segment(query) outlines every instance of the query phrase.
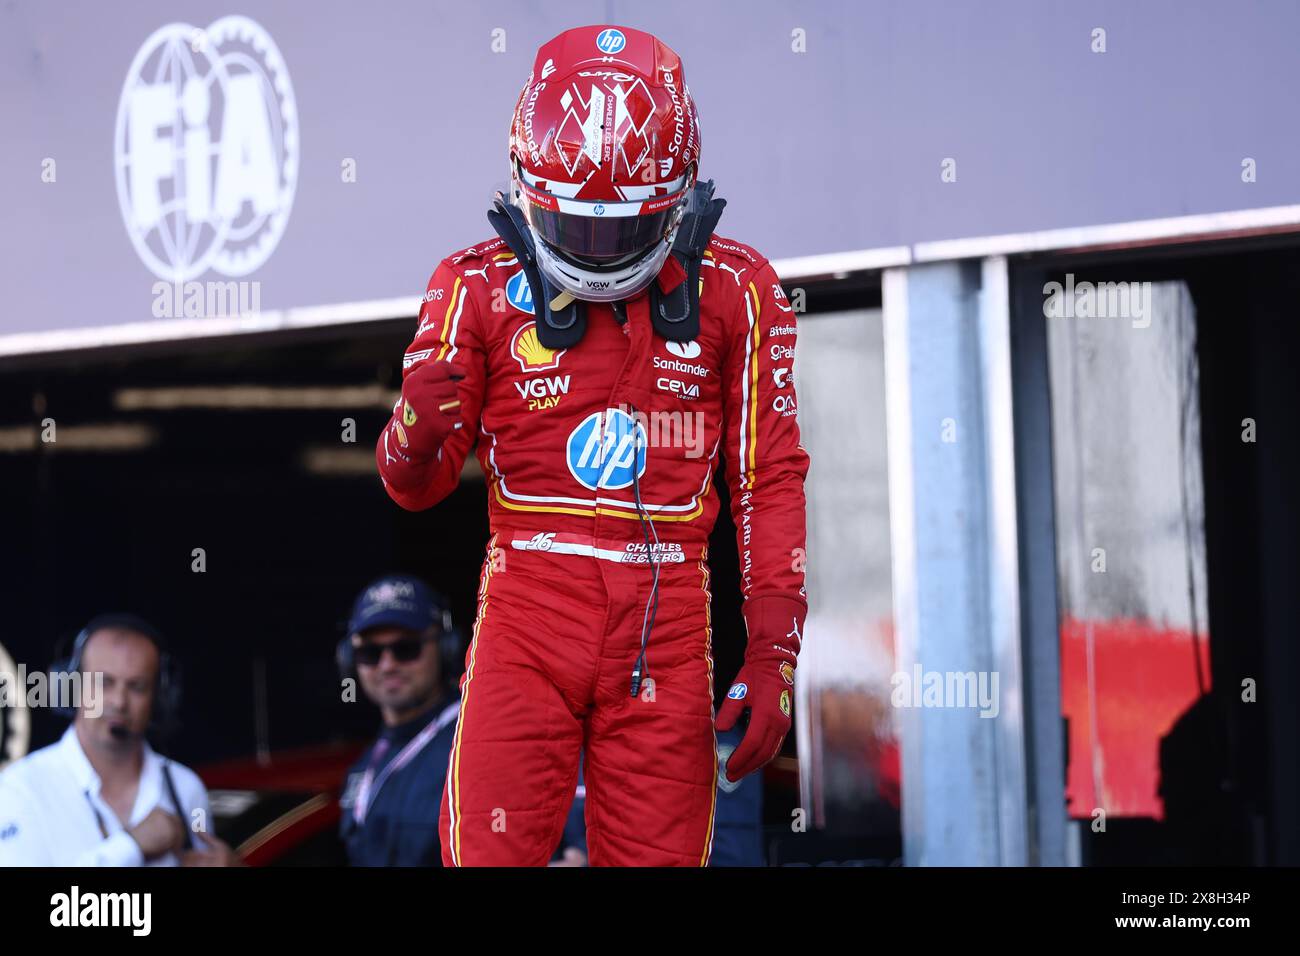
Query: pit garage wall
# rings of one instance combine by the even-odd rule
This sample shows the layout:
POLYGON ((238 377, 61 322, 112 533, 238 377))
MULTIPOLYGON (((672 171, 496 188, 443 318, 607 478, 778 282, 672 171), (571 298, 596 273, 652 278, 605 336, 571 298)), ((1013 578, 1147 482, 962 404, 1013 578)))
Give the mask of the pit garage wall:
POLYGON ((1060 624, 1062 709, 1068 723, 1068 802, 1070 816, 1090 821, 1101 810, 1106 816, 1165 818, 1160 791, 1159 742, 1184 712, 1210 688, 1210 673, 1199 403, 1197 399, 1196 319, 1191 296, 1183 282, 1132 283, 1132 291, 1150 290, 1149 314, 1107 314, 1084 316, 1054 314, 1046 319, 1052 413, 1054 494, 1060 624))
MULTIPOLYGON (((906 865, 1016 865, 1064 862, 1059 832, 1030 833, 1027 703, 1021 661, 1020 574, 1007 261, 995 256, 981 261, 941 262, 886 270, 883 277, 885 370, 890 502, 891 558, 897 680, 891 699, 901 741, 903 845, 906 865)), ((1051 812, 1039 814, 1039 830, 1051 831, 1051 812)))
POLYGON ((1066 816, 1089 817, 1098 806, 1111 815, 1160 817, 1159 740, 1209 686, 1206 569, 1193 306, 1182 283, 1153 284, 1148 317, 1047 318, 1043 292, 1018 286, 1013 314, 1006 259, 926 263, 884 273, 884 333, 893 600, 897 673, 998 675, 995 715, 950 699, 893 707, 901 748, 904 857, 907 865, 1060 865, 1078 861, 1078 847, 1067 837, 1066 816))
POLYGON ((796 723, 801 791, 812 825, 832 832, 876 836, 898 833, 899 771, 895 719, 890 703, 891 677, 895 670, 892 608, 883 331, 881 309, 860 309, 810 315, 800 320, 796 376, 802 442, 812 456, 806 487, 808 502, 808 588, 810 607, 796 685, 796 723))

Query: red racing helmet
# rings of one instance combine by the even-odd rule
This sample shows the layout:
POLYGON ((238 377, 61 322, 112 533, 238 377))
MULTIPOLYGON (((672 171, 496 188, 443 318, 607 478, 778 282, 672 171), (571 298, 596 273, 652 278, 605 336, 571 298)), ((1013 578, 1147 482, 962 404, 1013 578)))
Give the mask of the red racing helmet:
POLYGON ((654 280, 668 255, 696 180, 700 143, 698 115, 677 54, 652 34, 625 27, 594 25, 567 30, 540 47, 515 109, 511 130, 512 201, 520 208, 534 238, 539 266, 553 285, 585 301, 614 301, 634 296, 654 280))

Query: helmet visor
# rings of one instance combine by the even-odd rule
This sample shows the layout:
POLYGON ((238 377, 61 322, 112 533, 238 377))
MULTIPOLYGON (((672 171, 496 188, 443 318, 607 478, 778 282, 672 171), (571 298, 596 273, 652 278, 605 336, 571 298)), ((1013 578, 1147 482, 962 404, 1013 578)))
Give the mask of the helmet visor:
POLYGON ((560 198, 525 185, 522 191, 521 201, 526 219, 539 237, 560 254, 597 265, 611 264, 648 249, 663 239, 685 197, 683 192, 644 201, 605 203, 574 200, 560 198))

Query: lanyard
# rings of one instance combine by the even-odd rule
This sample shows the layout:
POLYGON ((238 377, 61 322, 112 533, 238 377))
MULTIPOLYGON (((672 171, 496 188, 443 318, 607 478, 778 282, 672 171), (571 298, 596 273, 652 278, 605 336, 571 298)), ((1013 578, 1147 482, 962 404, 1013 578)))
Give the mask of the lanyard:
MULTIPOLYGON (((106 840, 110 837, 108 828, 90 789, 86 788, 83 792, 95 818, 101 837, 106 840)), ((179 799, 168 765, 164 762, 161 767, 161 771, 166 789, 169 797, 178 814, 183 813, 179 799)), ((189 821, 182 820, 183 827, 185 832, 184 849, 193 849, 193 839, 189 826, 189 821)))
POLYGON ((364 824, 371 799, 376 795, 393 771, 398 770, 406 765, 432 740, 445 724, 443 719, 433 720, 394 757, 380 772, 376 780, 375 767, 378 761, 389 748, 389 742, 382 738, 377 745, 361 782, 356 801, 353 808, 353 819, 358 824, 364 824))
POLYGON ((97 825, 103 839, 107 840, 109 836, 108 830, 103 817, 100 812, 89 789, 88 788, 83 791, 89 805, 95 817, 97 825))

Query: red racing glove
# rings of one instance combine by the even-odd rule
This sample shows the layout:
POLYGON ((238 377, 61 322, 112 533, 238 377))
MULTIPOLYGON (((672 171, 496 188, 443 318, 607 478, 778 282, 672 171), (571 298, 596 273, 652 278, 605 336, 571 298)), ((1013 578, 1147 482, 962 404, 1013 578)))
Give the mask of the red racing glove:
POLYGON ((749 711, 749 720, 741 741, 726 762, 726 779, 733 784, 776 757, 791 725, 794 673, 806 610, 802 602, 776 594, 747 599, 744 611, 749 638, 745 661, 736 677, 716 718, 715 727, 717 731, 730 731, 745 710, 749 711))
POLYGON ((429 467, 436 459, 449 433, 462 427, 457 383, 465 377, 463 370, 446 361, 424 363, 412 370, 403 381, 401 397, 377 444, 376 455, 381 475, 393 486, 402 489, 418 487, 427 477, 429 467))

